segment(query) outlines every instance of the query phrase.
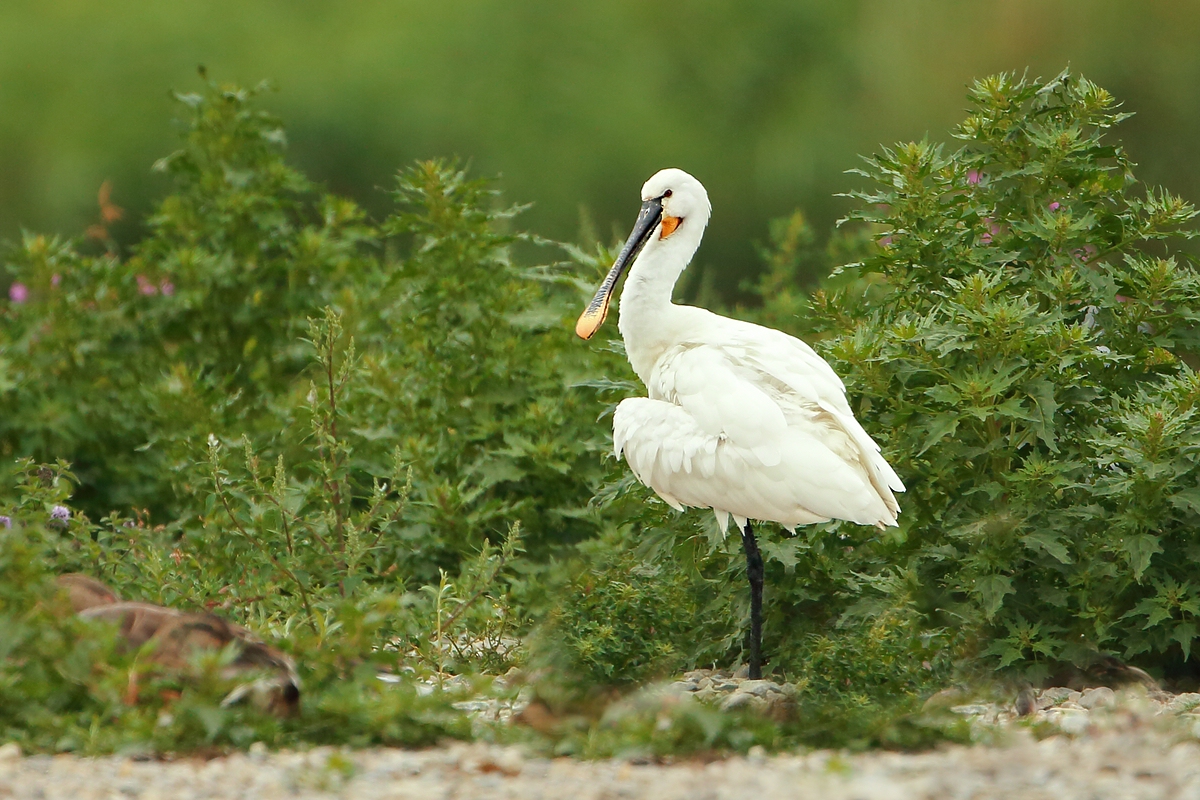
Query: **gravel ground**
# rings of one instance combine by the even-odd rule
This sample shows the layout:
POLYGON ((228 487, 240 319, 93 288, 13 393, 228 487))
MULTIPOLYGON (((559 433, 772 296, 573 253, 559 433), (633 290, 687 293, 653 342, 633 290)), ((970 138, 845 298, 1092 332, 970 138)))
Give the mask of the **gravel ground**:
POLYGON ((21 756, 15 745, 0 746, 0 798, 68 798, 72 800, 231 798, 446 798, 569 798, 575 800, 647 797, 655 800, 741 798, 809 798, 857 800, 989 798, 1147 798, 1200 798, 1200 695, 1148 696, 1145 691, 1072 693, 1066 689, 1048 689, 1033 698, 1034 708, 1018 723, 1010 706, 982 703, 951 706, 973 722, 991 745, 953 746, 918 754, 880 752, 849 754, 826 751, 766 756, 760 752, 709 763, 686 761, 669 765, 639 765, 622 761, 589 762, 529 757, 516 748, 481 744, 459 744, 424 751, 315 749, 310 751, 268 753, 258 745, 249 752, 206 761, 140 762, 121 757, 21 756), (1028 727, 1029 721, 1052 734, 1038 741, 1028 727))
POLYGON ((375 750, 344 753, 322 749, 304 753, 236 755, 209 761, 135 762, 123 758, 31 757, 0 762, 0 797, 84 800, 122 798, 185 800, 192 798, 392 798, 410 800, 441 798, 568 798, 575 800, 638 798, 702 800, 724 798, 820 798, 824 800, 995 798, 1147 798, 1200 798, 1200 745, 1190 742, 1172 744, 1166 738, 1109 733, 1075 741, 1058 735, 1038 742, 1025 735, 1002 747, 955 747, 923 754, 874 753, 846 756, 828 752, 658 766, 525 758, 514 749, 474 745, 424 751, 375 750))

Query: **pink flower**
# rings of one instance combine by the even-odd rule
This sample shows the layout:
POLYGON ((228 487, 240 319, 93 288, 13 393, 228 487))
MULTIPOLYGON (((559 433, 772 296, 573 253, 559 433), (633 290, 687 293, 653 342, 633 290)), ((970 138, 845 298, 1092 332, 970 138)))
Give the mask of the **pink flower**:
POLYGON ((23 304, 28 298, 28 289, 23 283, 15 282, 9 288, 9 299, 15 304, 23 304))
POLYGON ((174 292, 175 288, 171 281, 164 279, 160 284, 161 293, 165 296, 172 296, 174 292))
POLYGON ((981 179, 981 173, 977 170, 970 170, 967 174, 967 182, 971 185, 976 185, 980 183, 981 179))
POLYGON ((1057 211, 1060 207, 1060 203, 1057 201, 1052 201, 1048 206, 1049 210, 1053 211, 1057 211))
POLYGON ((137 282, 140 293, 147 296, 157 294, 158 288, 143 275, 140 274, 136 276, 137 282))
POLYGON ((60 285, 61 279, 60 274, 56 273, 52 275, 51 281, 51 285, 56 288, 60 285))
POLYGON ((988 224, 988 230, 981 234, 980 239, 981 243, 988 244, 992 242, 993 237, 1000 232, 1000 226, 994 223, 991 218, 984 218, 984 222, 988 224))

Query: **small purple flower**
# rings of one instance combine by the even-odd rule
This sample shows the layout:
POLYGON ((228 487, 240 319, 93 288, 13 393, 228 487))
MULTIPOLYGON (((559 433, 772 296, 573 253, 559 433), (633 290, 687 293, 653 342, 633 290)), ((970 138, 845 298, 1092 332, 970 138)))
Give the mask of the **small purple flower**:
POLYGON ((160 284, 160 291, 165 296, 173 296, 175 288, 172 282, 164 279, 160 284))
POLYGON ((970 185, 976 185, 980 183, 982 175, 978 170, 970 170, 967 174, 967 183, 970 185))
POLYGON ((158 288, 143 275, 137 274, 136 279, 140 293, 147 296, 157 294, 158 288))
POLYGON ((1056 211, 1060 208, 1060 204, 1058 201, 1054 201, 1048 204, 1048 209, 1052 211, 1056 211))
POLYGON ((28 298, 28 288, 23 284, 18 282, 12 284, 9 288, 9 297, 11 301, 16 304, 23 304, 28 298))
POLYGON ((10 517, 5 515, 0 515, 0 526, 2 526, 6 529, 12 529, 12 521, 10 517))
POLYGON ((56 288, 59 287, 61 280, 60 274, 56 273, 52 275, 51 282, 52 287, 56 288))
POLYGON ((63 522, 70 520, 70 511, 66 506, 56 505, 52 507, 50 514, 52 520, 63 522))

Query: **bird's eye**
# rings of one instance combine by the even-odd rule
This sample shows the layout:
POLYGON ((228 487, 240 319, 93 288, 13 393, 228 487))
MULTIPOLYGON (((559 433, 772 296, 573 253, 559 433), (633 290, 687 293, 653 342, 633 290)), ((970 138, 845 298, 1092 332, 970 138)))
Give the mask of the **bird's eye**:
POLYGON ((663 197, 664 198, 668 198, 672 196, 673 194, 673 190, 669 189, 664 192, 663 197))

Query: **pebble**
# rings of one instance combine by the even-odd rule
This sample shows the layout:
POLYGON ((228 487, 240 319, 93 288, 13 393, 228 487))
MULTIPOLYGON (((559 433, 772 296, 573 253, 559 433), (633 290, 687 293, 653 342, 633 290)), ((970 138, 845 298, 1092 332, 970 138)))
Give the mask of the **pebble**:
POLYGON ((1088 689, 1083 692, 1079 704, 1082 707, 1089 710, 1101 707, 1110 707, 1115 704, 1116 700, 1115 692, 1110 687, 1098 687, 1088 689))
POLYGON ((765 711, 767 707, 766 701, 762 698, 749 693, 737 692, 727 696, 720 704, 719 709, 726 712, 741 710, 765 711))
POLYGON ((747 693, 759 697, 763 697, 770 693, 782 693, 782 687, 768 680, 745 680, 738 687, 739 692, 747 693))
POLYGON ((1200 705, 1200 693, 1181 693, 1170 700, 1167 705, 1170 710, 1178 713, 1182 713, 1191 711, 1200 705))
POLYGON ((1061 708, 1051 709, 1047 714, 1047 720, 1055 724, 1064 732, 1070 734, 1080 734, 1086 731, 1090 724, 1090 715, 1082 708, 1061 708))
POLYGON ((697 700, 715 702, 722 711, 750 711, 779 720, 787 719, 793 710, 794 687, 763 679, 749 679, 744 665, 732 674, 720 670, 698 669, 684 674, 681 679, 668 685, 666 690, 680 694, 689 694, 697 700))

